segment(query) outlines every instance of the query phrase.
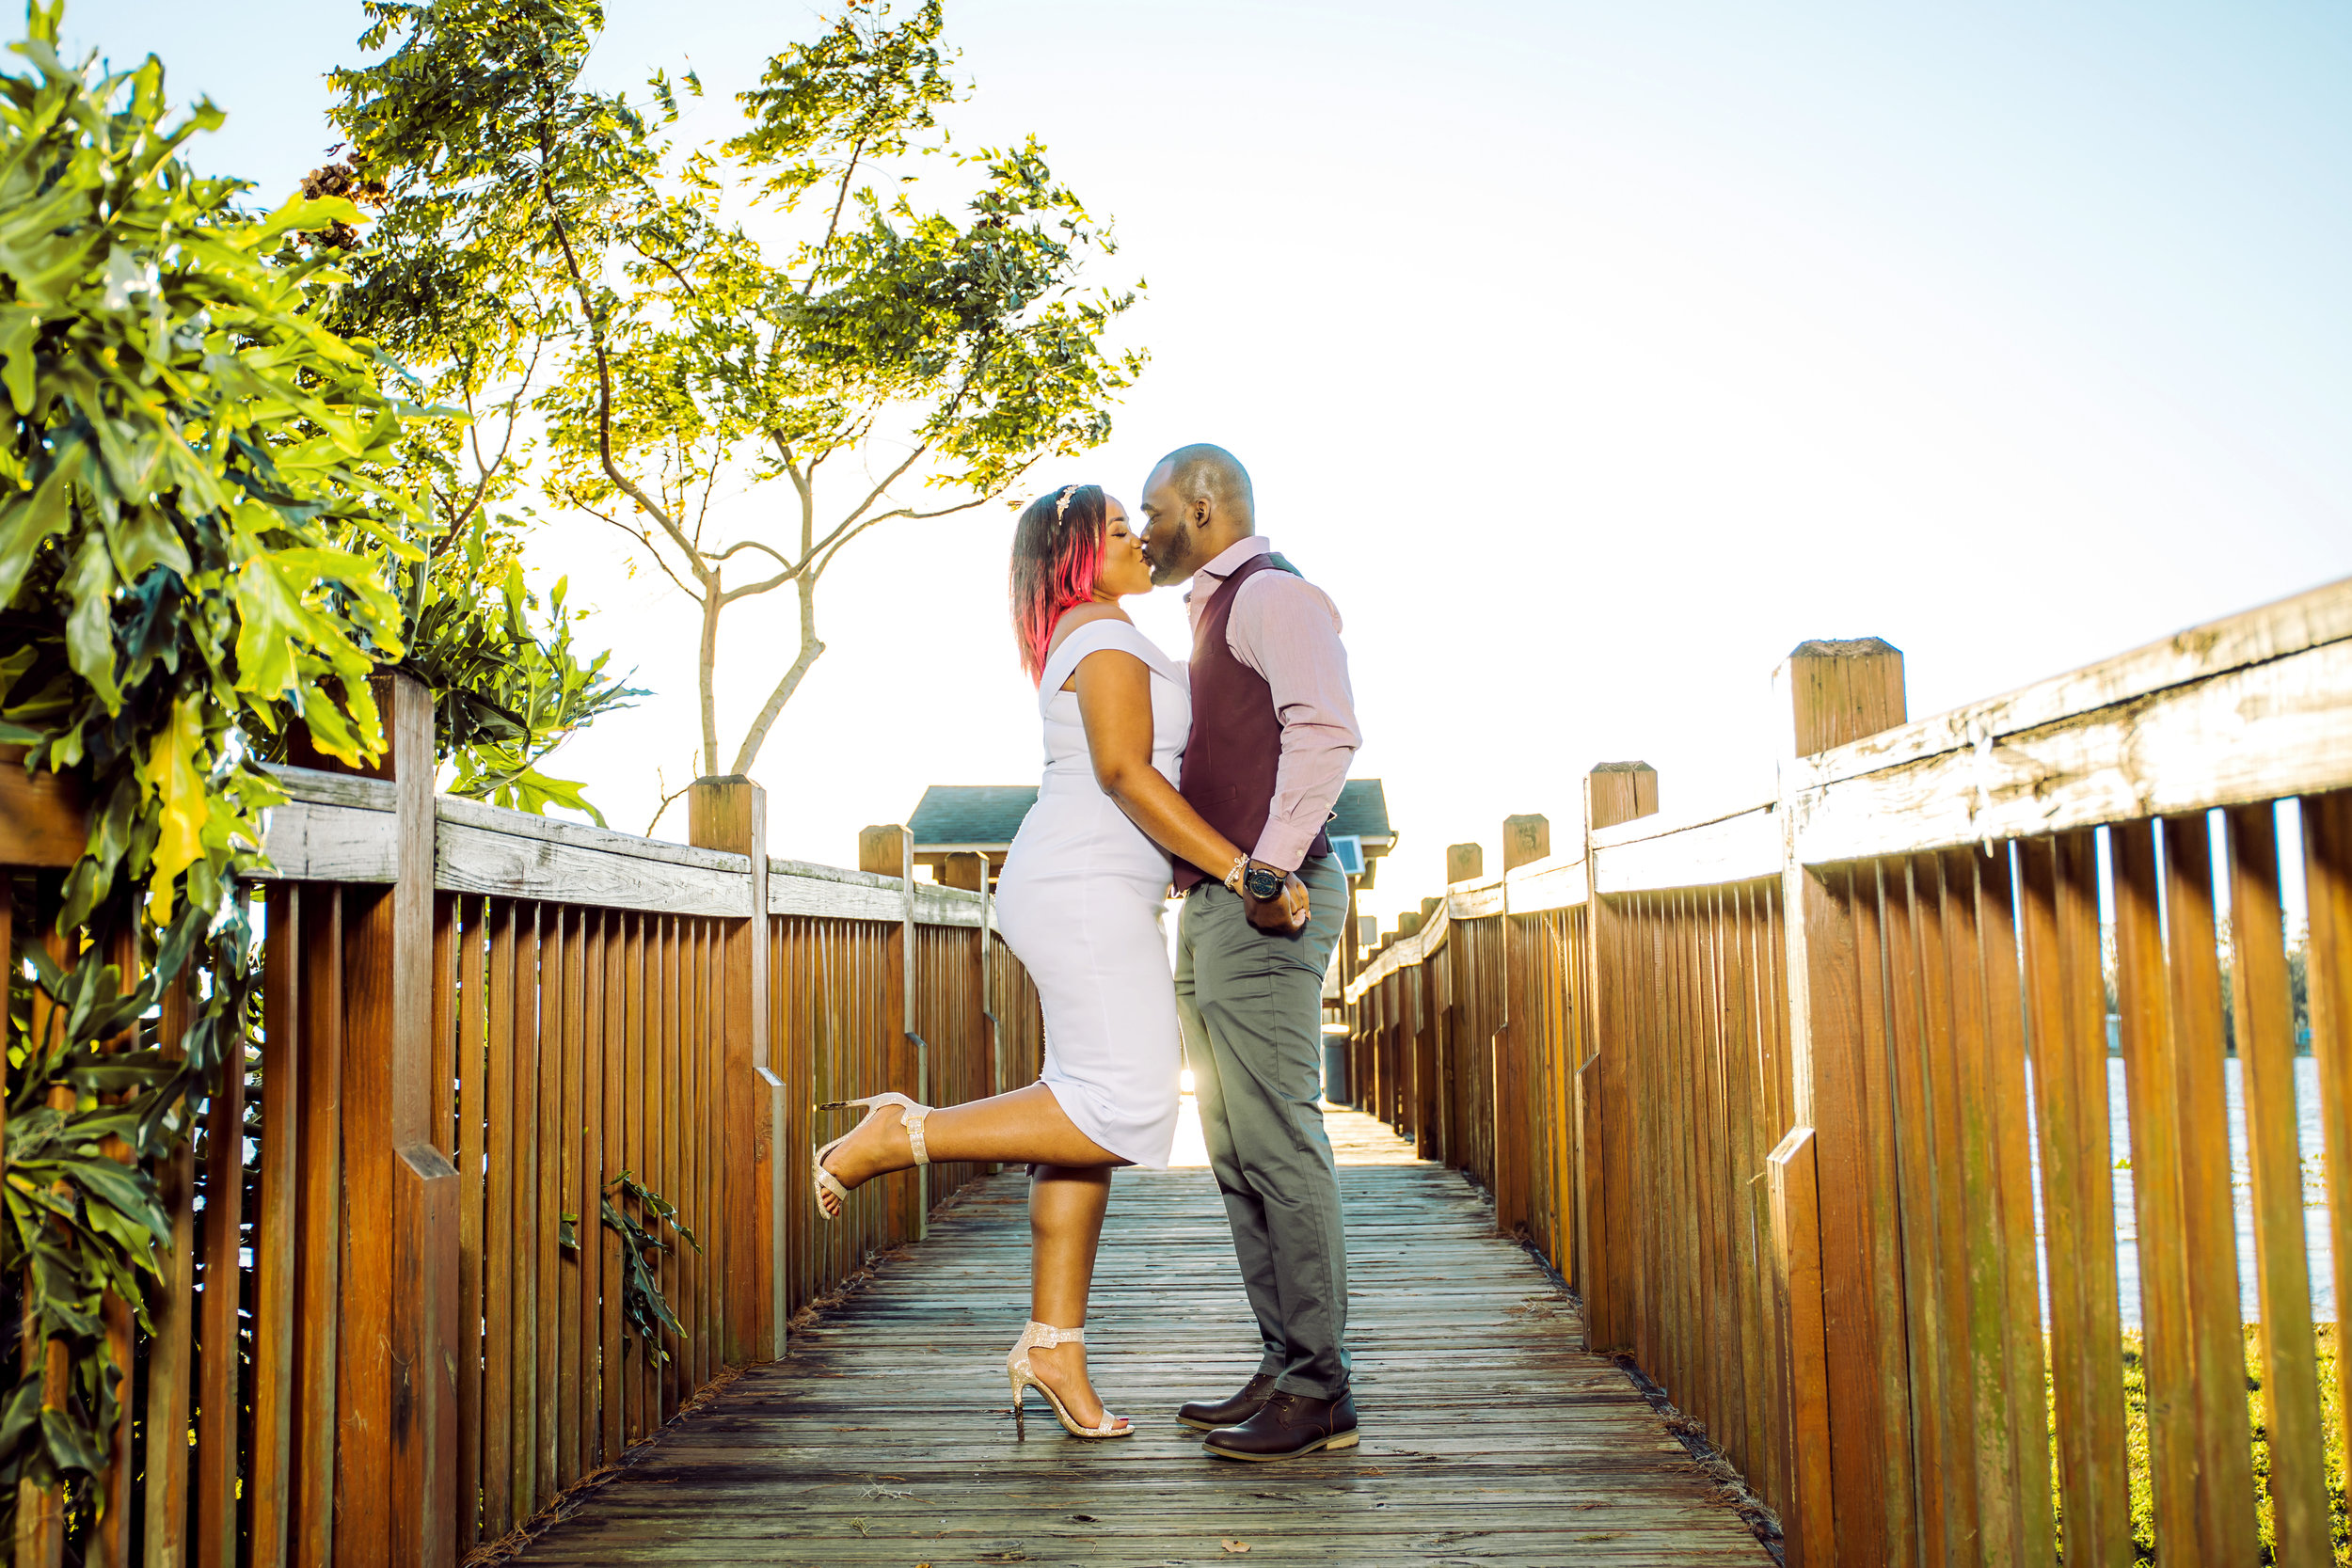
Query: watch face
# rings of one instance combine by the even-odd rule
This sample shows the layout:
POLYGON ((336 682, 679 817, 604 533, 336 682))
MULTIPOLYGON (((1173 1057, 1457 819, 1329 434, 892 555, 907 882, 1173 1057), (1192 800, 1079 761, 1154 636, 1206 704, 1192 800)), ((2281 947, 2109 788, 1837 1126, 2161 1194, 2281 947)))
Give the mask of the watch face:
POLYGON ((1263 901, 1275 897, 1281 890, 1283 880, 1279 873, 1269 869, 1254 868, 1245 874, 1242 884, 1250 896, 1263 901))

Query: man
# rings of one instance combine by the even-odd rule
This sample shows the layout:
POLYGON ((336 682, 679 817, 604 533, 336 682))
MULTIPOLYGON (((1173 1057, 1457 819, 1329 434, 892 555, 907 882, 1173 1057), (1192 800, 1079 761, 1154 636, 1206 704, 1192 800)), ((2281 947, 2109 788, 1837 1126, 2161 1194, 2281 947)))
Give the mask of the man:
POLYGON ((1178 1008, 1208 1149, 1263 1347, 1258 1373, 1232 1399, 1184 1404, 1179 1418, 1204 1432, 1209 1455, 1269 1462, 1357 1444, 1357 1420, 1348 1387, 1344 1243, 1334 1161, 1320 1114, 1321 986, 1344 918, 1348 893, 1323 831, 1359 742, 1336 608, 1256 534, 1249 476, 1229 451, 1204 443, 1174 451, 1150 474, 1142 499, 1145 550, 1156 585, 1193 579, 1186 602, 1195 635, 1190 669, 1193 715, 1179 789, 1196 812, 1252 856, 1236 894, 1214 872, 1178 862, 1174 884, 1183 900, 1175 976, 1178 1008))

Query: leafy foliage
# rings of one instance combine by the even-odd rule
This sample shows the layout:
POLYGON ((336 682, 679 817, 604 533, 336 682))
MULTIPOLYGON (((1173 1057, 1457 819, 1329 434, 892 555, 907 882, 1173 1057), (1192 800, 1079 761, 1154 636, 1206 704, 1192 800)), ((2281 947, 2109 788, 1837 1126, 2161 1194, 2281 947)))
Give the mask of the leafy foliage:
POLYGON ((642 104, 583 87, 580 76, 604 17, 593 0, 369 0, 367 47, 390 53, 334 77, 354 165, 385 190, 375 261, 348 303, 357 324, 410 359, 452 367, 435 394, 469 408, 494 401, 511 431, 528 408, 545 421, 544 483, 550 499, 619 527, 700 608, 703 767, 721 771, 716 690, 720 617, 730 603, 789 588, 798 597, 801 648, 747 729, 728 771, 748 772, 776 718, 819 656, 815 589, 842 549, 879 522, 961 512, 1005 494, 1044 452, 1076 453, 1108 436, 1110 403, 1141 369, 1141 356, 1106 351, 1102 339, 1136 296, 1078 288, 1084 254, 1114 249, 1072 192, 1054 180, 1041 146, 954 154, 934 118, 954 97, 940 0, 924 0, 895 21, 883 0, 852 0, 821 36, 773 56, 734 137, 680 150, 667 140, 680 85, 656 74, 642 104), (721 485, 789 481, 798 502, 787 526, 721 542, 710 513, 721 485), (917 207, 910 193, 929 180, 965 186, 962 215, 917 207), (757 193, 757 231, 726 204, 733 187, 757 193), (927 484, 951 492, 928 510, 905 492, 927 484))
POLYGON ((61 6, 34 1, 20 55, 30 72, 0 76, 0 742, 24 747, 22 767, 79 774, 92 806, 87 847, 8 971, 7 1167, 0 1269, 27 1271, 26 1333, 66 1350, 72 1371, 61 1395, 28 1374, 0 1402, 0 1488, 93 1473, 119 1407, 119 1373, 101 1352, 101 1302, 111 1292, 146 1319, 144 1287, 169 1229, 150 1167, 189 1133, 193 1108, 243 1051, 259 990, 246 903, 235 879, 261 866, 261 812, 283 798, 249 746, 299 717, 317 748, 356 766, 380 752, 382 729, 365 677, 405 653, 401 610, 377 567, 421 554, 400 529, 417 511, 386 475, 418 407, 383 390, 373 351, 329 330, 325 310, 340 277, 322 249, 303 258, 287 239, 357 219, 347 199, 300 197, 262 217, 239 211, 237 182, 196 178, 178 153, 187 137, 222 119, 208 102, 168 125, 160 62, 107 76, 57 56, 61 6), (190 997, 183 1037, 142 1044, 141 1023, 171 991, 190 997))
MULTIPOLYGON (((678 1220, 675 1206, 637 1180, 631 1171, 624 1169, 600 1193, 600 1221, 620 1239, 623 1267, 621 1287, 623 1316, 657 1366, 671 1359, 660 1334, 664 1331, 682 1336, 685 1331, 660 1289, 647 1254, 672 1252, 675 1248, 658 1235, 662 1225, 698 1252, 703 1251, 694 1233, 678 1220), (615 1201, 616 1196, 636 1206, 636 1214, 615 1201)), ((578 1251, 577 1216, 566 1214, 562 1221, 559 1240, 564 1248, 578 1251)))

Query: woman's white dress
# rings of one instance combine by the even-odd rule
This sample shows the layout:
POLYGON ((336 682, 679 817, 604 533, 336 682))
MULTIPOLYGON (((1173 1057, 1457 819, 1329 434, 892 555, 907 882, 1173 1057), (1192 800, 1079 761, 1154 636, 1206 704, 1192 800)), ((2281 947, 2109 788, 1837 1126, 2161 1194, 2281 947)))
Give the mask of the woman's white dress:
POLYGON ((1061 689, 1084 657, 1109 648, 1132 655, 1151 668, 1154 767, 1173 783, 1190 721, 1189 673, 1130 624, 1107 617, 1077 628, 1049 657, 1039 686, 1046 758, 1040 794, 1010 847, 997 887, 996 905, 1001 934, 1038 985, 1046 1042, 1041 1078, 1075 1124, 1103 1148, 1141 1166, 1165 1167, 1171 1152, 1178 1116, 1180 1045, 1168 951, 1158 919, 1171 875, 1170 860, 1096 784, 1075 692, 1061 689))

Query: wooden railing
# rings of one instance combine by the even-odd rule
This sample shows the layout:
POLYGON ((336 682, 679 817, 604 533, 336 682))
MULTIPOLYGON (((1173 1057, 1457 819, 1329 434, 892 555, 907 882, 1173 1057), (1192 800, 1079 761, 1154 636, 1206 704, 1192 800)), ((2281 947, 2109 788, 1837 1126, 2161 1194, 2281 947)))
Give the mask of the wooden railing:
MULTIPOLYGON (((781 1357, 791 1315, 848 1279, 876 1251, 919 1235, 927 1210, 974 1173, 953 1165, 870 1183, 836 1225, 815 1223, 806 1167, 817 1102, 915 1084, 918 1055, 939 1102, 977 1098, 1034 1076, 1042 1044, 1034 992, 972 893, 768 858, 762 792, 745 780, 697 785, 688 847, 434 797, 427 694, 404 680, 388 691, 393 749, 385 778, 283 768, 290 801, 269 822, 264 1019, 246 1065, 200 1112, 202 1133, 163 1180, 178 1234, 145 1336, 119 1312, 118 1357, 135 1378, 113 1463, 92 1496, 21 1497, 15 1561, 225 1565, 450 1563, 507 1533, 660 1425, 730 1367, 781 1357), (698 1243, 645 1258, 683 1332, 659 1332, 660 1354, 624 1321, 622 1238, 599 1224, 600 1190, 625 1171, 671 1203, 698 1243)), ((52 782, 29 788, 20 769, 0 784, 0 915, 33 935, 81 842, 77 802, 52 782)), ((142 1032, 168 1050, 180 1029, 168 1005, 142 1032)), ((34 1000, 11 965, 11 1003, 34 1000)))
POLYGON ((2351 1294, 2352 1040, 2352 582, 2341 582, 1936 719, 1905 721, 1900 655, 1878 641, 1804 644, 1778 673, 1788 735, 1776 799, 1712 820, 1660 821, 1654 772, 1630 764, 1593 771, 1577 844, 1452 886, 1423 924, 1370 958, 1352 984, 1351 1080, 1360 1102, 1490 1186, 1504 1227, 1523 1229, 1581 1291, 1593 1345, 1629 1354, 1709 1435, 1783 1520, 1792 1564, 2131 1562, 2137 1493, 2161 1561, 2226 1564, 2334 1561, 2323 1431, 2352 1426, 2352 1379, 2322 1377, 2320 1322, 2351 1294), (2285 909, 2307 907, 2308 1046, 2315 1069, 2301 1095, 2285 909), (2119 1228, 2109 1030, 2120 1044, 2129 1196, 2119 1228), (2249 1231, 2250 1290, 2240 1276, 2239 1215, 2249 1231), (2324 1246, 2306 1237, 2306 1210, 2325 1211, 2324 1246), (2297 1141, 2315 1117, 2325 1159, 2297 1141))

